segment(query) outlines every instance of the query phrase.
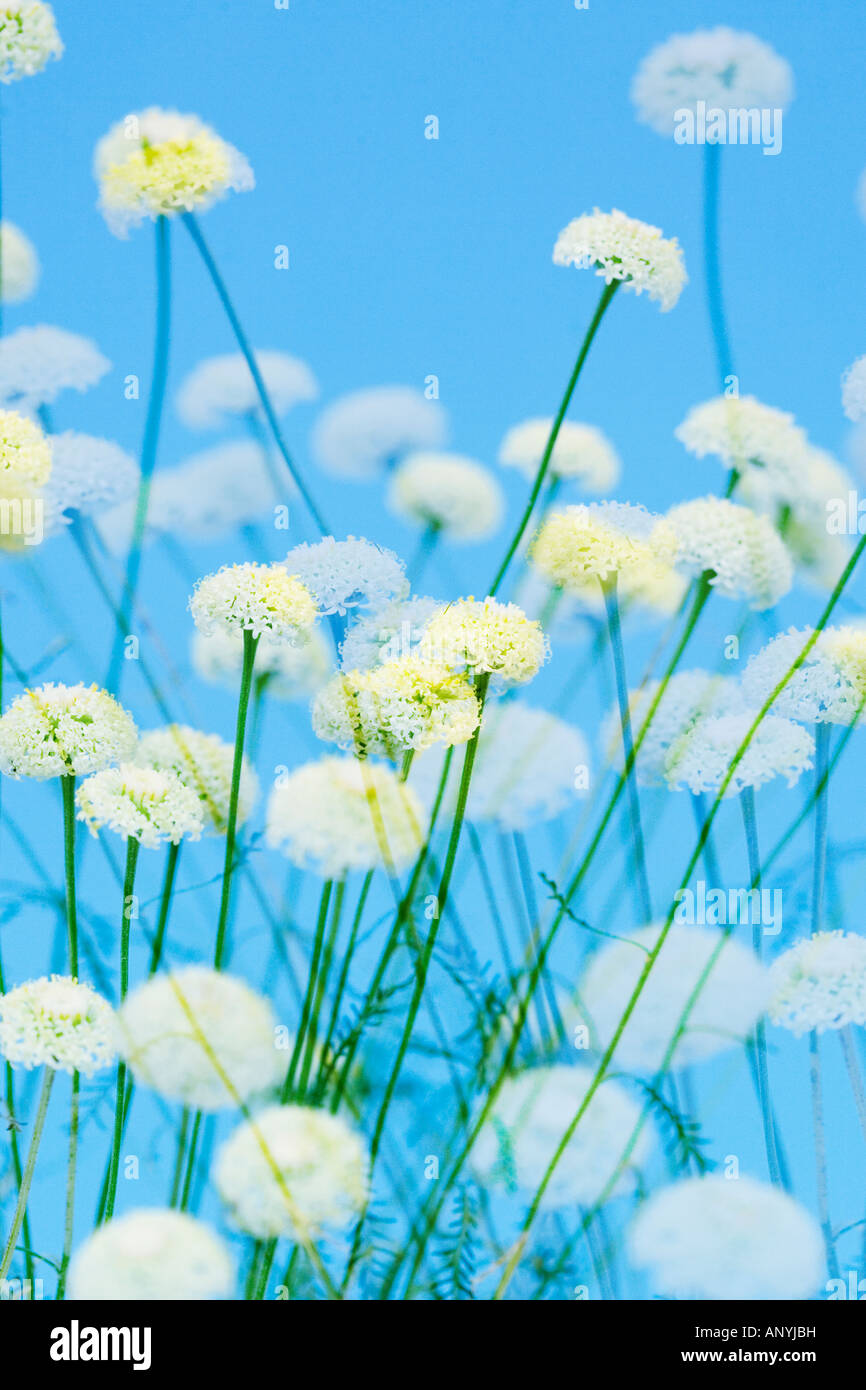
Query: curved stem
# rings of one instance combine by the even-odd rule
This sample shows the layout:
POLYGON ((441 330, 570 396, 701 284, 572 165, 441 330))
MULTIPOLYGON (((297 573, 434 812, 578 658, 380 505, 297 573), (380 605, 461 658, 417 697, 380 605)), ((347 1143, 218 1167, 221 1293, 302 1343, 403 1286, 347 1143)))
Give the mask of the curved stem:
POLYGON ((0 1265, 0 1281, 6 1278, 15 1250, 18 1236, 26 1209, 35 1168, 36 1160, 41 1139, 55 1074, 53 1069, 45 1068, 40 1095, 29 1148, 11 1226, 0 1265))
POLYGON ((247 717, 258 638, 245 628, 243 635, 243 659, 237 716, 230 798, 226 836, 226 845, 214 960, 216 970, 222 969, 230 902, 237 824, 238 804, 247 717))

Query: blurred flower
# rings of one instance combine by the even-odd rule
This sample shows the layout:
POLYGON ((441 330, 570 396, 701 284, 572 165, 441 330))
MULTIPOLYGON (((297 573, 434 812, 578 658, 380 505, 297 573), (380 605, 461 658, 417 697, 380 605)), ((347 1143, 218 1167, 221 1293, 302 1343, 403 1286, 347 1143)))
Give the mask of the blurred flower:
POLYGON ((54 326, 43 325, 19 329, 0 340, 0 399, 4 406, 31 412, 41 405, 53 403, 63 390, 72 389, 82 392, 97 384, 111 368, 110 363, 90 339, 54 326))
MULTIPOLYGON (((694 794, 719 791, 735 755, 750 731, 757 715, 757 710, 700 719, 669 750, 664 764, 667 783, 674 790, 686 787, 694 794)), ((778 776, 785 776, 789 787, 794 785, 804 771, 813 765, 814 739, 808 730, 789 720, 770 714, 764 717, 752 736, 725 789, 725 798, 737 795, 746 788, 756 788, 778 776)))
MULTIPOLYGON (((848 725, 861 717, 866 700, 866 628, 849 627, 824 628, 800 665, 774 700, 772 708, 775 714, 810 723, 828 723, 848 725)), ((813 632, 812 628, 792 629, 779 634, 749 660, 743 675, 743 691, 751 703, 761 707, 799 657, 813 632)))
POLYGON ((66 775, 85 775, 129 758, 135 749, 137 733, 133 719, 112 696, 95 685, 67 685, 48 683, 40 687, 26 690, 14 700, 0 719, 0 771, 15 778, 26 776, 41 780, 66 775))
POLYGON ((162 771, 125 762, 119 767, 105 769, 92 775, 82 782, 76 791, 77 818, 85 823, 93 835, 105 826, 126 839, 133 838, 146 848, 158 848, 165 840, 177 845, 183 838, 200 839, 203 823, 199 797, 171 771, 162 771))
MULTIPOLYGON (((664 783, 668 762, 681 741, 703 718, 739 712, 745 704, 738 683, 732 678, 697 670, 677 672, 671 676, 638 749, 635 766, 639 782, 645 785, 660 785, 664 783)), ((629 692, 629 704, 632 729, 636 741, 662 683, 656 680, 629 692)), ((619 710, 614 708, 605 719, 602 741, 612 757, 623 763, 621 721, 619 710)))
POLYGON ((4 219, 0 224, 0 300, 4 303, 16 303, 28 299, 36 288, 40 271, 37 255, 32 243, 16 225, 4 219))
POLYGON ((351 606, 379 607, 392 600, 406 598, 410 589, 403 562, 395 553, 366 540, 350 536, 342 542, 330 536, 315 544, 303 543, 290 550, 284 563, 292 574, 296 574, 313 595, 320 611, 325 615, 338 613, 344 615, 351 606))
POLYGON ((69 1266, 69 1298, 76 1300, 111 1301, 203 1301, 230 1297, 233 1286, 233 1265, 226 1245, 211 1228, 186 1212, 157 1208, 138 1208, 97 1227, 78 1248, 69 1266))
POLYGON ((597 581, 616 576, 624 581, 624 592, 638 593, 647 585, 658 586, 668 579, 677 554, 676 536, 668 523, 640 506, 614 502, 573 505, 551 512, 543 522, 530 547, 530 562, 552 584, 580 597, 592 588, 602 598, 597 581))
MULTIPOLYGON (((670 1064, 675 1067, 691 1065, 738 1046, 749 1036, 766 1005, 769 989, 767 972, 755 953, 716 927, 672 924, 616 1047, 615 1062, 622 1067, 641 1072, 656 1072, 661 1066, 692 995, 718 946, 722 948, 691 1010, 670 1064)), ((662 927, 653 925, 629 931, 627 938, 602 946, 591 958, 579 985, 577 1012, 594 1029, 600 1048, 609 1046, 647 962, 647 952, 656 946, 662 927)))
POLYGON ((0 409, 0 477, 14 486, 19 485, 24 489, 39 488, 45 485, 51 473, 52 465, 52 450, 48 439, 38 425, 15 410, 0 409))
POLYGON ((133 498, 137 493, 140 477, 138 465, 128 453, 112 441, 70 431, 50 436, 48 440, 53 459, 51 474, 42 494, 45 510, 45 533, 58 530, 70 519, 63 514, 73 510, 87 516, 133 498))
POLYGON ((395 514, 423 527, 432 527, 454 541, 469 541, 485 538, 498 529, 504 512, 504 499, 498 483, 488 469, 471 459, 456 454, 419 452, 410 455, 395 469, 388 490, 388 504, 395 514))
POLYGON ((254 185, 253 173, 245 157, 196 116, 153 107, 126 115, 97 143, 93 170, 100 187, 99 206, 112 233, 125 238, 131 228, 145 220, 205 209, 229 191, 249 191, 254 185))
POLYGON ((639 1211, 632 1225, 629 1240, 631 1260, 638 1268, 646 1268, 659 1295, 666 1298, 736 1300, 809 1299, 825 1279, 825 1255, 820 1229, 808 1210, 780 1189, 743 1175, 735 1179, 712 1174, 683 1179, 656 1192, 639 1211))
POLYGON ((663 135, 672 135, 679 112, 685 109, 694 111, 699 101, 705 102, 707 108, 735 109, 746 108, 785 108, 793 96, 793 79, 790 66, 772 47, 748 32, 739 32, 721 26, 713 29, 674 35, 654 48, 642 62, 633 81, 631 95, 639 119, 663 135))
MULTIPOLYGON (((578 481, 587 492, 604 493, 613 489, 620 478, 621 464, 617 454, 601 430, 589 425, 567 421, 562 422, 548 465, 547 477, 578 481)), ((527 420, 509 429, 502 442, 498 457, 501 465, 517 468, 528 480, 534 480, 542 460, 553 423, 551 418, 527 420)))
POLYGON ((670 310, 676 303, 687 281, 683 255, 676 238, 665 240, 659 228, 630 217, 615 209, 606 214, 596 209, 591 213, 576 218, 560 233, 554 249, 553 260, 556 265, 595 269, 596 274, 603 277, 607 285, 617 281, 638 295, 646 290, 650 299, 658 301, 663 312, 670 310))
POLYGON ((429 399, 412 387, 392 386, 356 391, 340 398, 325 409, 317 420, 312 437, 312 449, 317 462, 323 470, 338 477, 369 480, 392 467, 411 451, 438 447, 444 442, 447 432, 445 412, 438 401, 429 399))
POLYGON ((771 968, 772 996, 768 1011, 771 1021, 799 1036, 813 1030, 818 1032, 866 1023, 866 938, 839 930, 818 933, 801 941, 775 959, 771 968))
POLYGON ((853 421, 860 421, 866 414, 866 355, 858 358, 844 373, 842 379, 842 404, 845 415, 853 421))
POLYGON ((166 974, 157 974, 129 994, 118 1010, 118 1047, 137 1082, 170 1101, 210 1113, 230 1109, 274 1088, 286 1071, 289 1055, 276 1046, 276 1021, 270 1003, 241 980, 198 964, 166 974))
MULTIPOLYGON (((182 382, 177 395, 177 409, 181 419, 191 429, 211 430, 226 427, 234 417, 262 413, 259 395, 246 361, 241 352, 211 357, 198 364, 182 382)), ((316 400, 319 387, 309 366, 301 360, 279 351, 260 350, 253 353, 276 416, 283 416, 297 404, 316 400)))
POLYGON ((0 1052, 10 1064, 31 1068, 42 1066, 71 1073, 79 1072, 88 1077, 111 1065, 115 1055, 113 1011, 110 1004, 87 985, 69 977, 54 975, 29 981, 0 996, 0 1052))
POLYGON ((539 623, 528 616, 514 603, 502 603, 491 597, 478 601, 470 597, 450 603, 428 621, 419 646, 419 654, 422 659, 468 669, 474 675, 493 674, 509 685, 525 684, 536 675, 549 654, 547 641, 539 623))
POLYGON ((677 536, 678 546, 677 564, 683 571, 695 576, 711 571, 710 584, 715 592, 729 598, 746 600, 753 609, 762 610, 774 606, 790 589, 793 579, 793 565, 789 552, 768 519, 726 499, 710 496, 678 504, 668 512, 667 519, 677 536))
POLYGON ((338 674, 316 695, 312 707, 312 723, 316 736, 364 757, 375 753, 394 759, 413 749, 419 752, 436 744, 450 747, 468 742, 479 723, 480 705, 469 681, 445 667, 410 656, 389 661, 367 671, 357 670, 338 674))
MULTIPOLYGON (((313 629, 307 640, 297 645, 291 645, 262 636, 256 652, 256 674, 259 679, 266 677, 268 697, 292 701, 307 699, 325 683, 332 669, 331 651, 318 629, 313 629)), ((236 693, 242 667, 243 643, 242 633, 234 629, 216 628, 208 637, 197 630, 193 633, 191 655, 193 667, 203 680, 224 686, 236 693)))
POLYGON ((52 5, 35 0, 5 0, 0 5, 0 82, 7 84, 27 76, 35 75, 44 69, 50 60, 58 60, 65 50, 57 29, 52 5))
POLYGON ((228 565, 198 581, 188 604, 196 626, 206 637, 216 629, 249 631, 256 637, 266 633, 273 639, 292 643, 303 639, 303 635, 312 628, 317 616, 315 601, 301 581, 281 564, 248 563, 228 565))
POLYGON ((675 435, 690 453, 699 458, 714 455, 726 466, 748 476, 750 482, 776 500, 789 501, 798 493, 808 447, 807 435, 795 422, 793 415, 765 405, 752 396, 740 397, 719 396, 694 407, 675 431, 675 435))
POLYGON ((427 597, 414 597, 394 601, 371 613, 358 618, 349 629, 340 649, 342 669, 346 671, 359 669, 365 670, 392 659, 416 654, 427 621, 444 606, 443 601, 427 597))
POLYGON ((355 758, 328 756, 295 769, 274 785, 266 810, 266 841, 302 869, 312 869, 323 878, 337 878, 353 870, 367 871, 382 865, 399 870, 412 861, 421 847, 426 820, 417 795, 386 766, 358 762, 355 758))
MULTIPOLYGON (((486 1186, 500 1185, 534 1194, 541 1183, 571 1121, 577 1113, 594 1078, 594 1071, 586 1066, 569 1064, 531 1068, 505 1081, 473 1147, 471 1161, 477 1179, 486 1186)), ((561 1156, 543 1196, 541 1211, 594 1206, 612 1178, 641 1115, 641 1108, 616 1080, 607 1080, 595 1092, 570 1141, 561 1156)), ((634 1186, 634 1172, 645 1161, 654 1141, 651 1127, 643 1127, 628 1162, 611 1195, 616 1195, 634 1186)))
POLYGON ((368 1157, 362 1140, 340 1117, 323 1110, 300 1106, 271 1106, 237 1128, 216 1153, 214 1182, 235 1226, 262 1240, 285 1236, 294 1241, 316 1238, 323 1228, 343 1230, 363 1207, 367 1194, 368 1157))
MULTIPOLYGON (((206 734, 188 726, 175 724, 149 731, 141 736, 135 757, 141 765, 175 773, 184 784, 197 793, 206 833, 222 835, 226 830, 230 798, 234 746, 214 734, 206 734)), ((259 793, 258 780, 245 756, 242 765, 237 814, 238 827, 248 819, 259 793)))

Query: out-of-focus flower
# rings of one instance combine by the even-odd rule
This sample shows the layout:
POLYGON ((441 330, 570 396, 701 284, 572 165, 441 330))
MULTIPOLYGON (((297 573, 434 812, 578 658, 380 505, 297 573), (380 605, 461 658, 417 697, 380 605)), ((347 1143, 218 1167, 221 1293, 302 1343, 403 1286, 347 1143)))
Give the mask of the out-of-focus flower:
POLYGON ((731 598, 746 600, 753 609, 762 610, 774 606, 789 590, 793 581, 793 565, 790 554, 769 519, 727 499, 710 496, 682 503, 673 507, 666 516, 678 540, 677 562, 682 571, 696 576, 710 571, 710 584, 718 594, 731 598))
POLYGON ((771 968, 772 995, 768 1011, 771 1021, 799 1036, 810 1031, 822 1032, 826 1030, 866 1024, 866 938, 839 930, 818 933, 799 942, 776 959, 771 968))
POLYGON ((79 776, 99 771, 113 763, 128 759, 136 747, 137 731, 132 718, 112 696, 95 685, 67 685, 48 683, 40 687, 26 690, 14 700, 0 719, 0 771, 15 778, 32 777, 40 780, 67 775, 79 776))
POLYGON ((407 454, 414 450, 437 448, 445 442, 447 427, 445 412, 437 400, 428 399, 419 390, 401 385, 356 391, 340 398, 325 409, 317 420, 312 437, 312 449, 317 462, 324 471, 340 477, 368 480, 393 467, 407 454))
POLYGON ((110 1004, 87 985, 69 977, 55 975, 27 982, 0 996, 0 1052, 11 1065, 31 1068, 42 1066, 71 1073, 78 1072, 88 1077, 110 1066, 115 1056, 114 1015, 110 1004))
POLYGON ((819 1226, 806 1208, 778 1188, 743 1175, 734 1180, 712 1174, 681 1180, 655 1193, 640 1210, 629 1232, 630 1257, 635 1266, 648 1270, 657 1293, 666 1298, 728 1300, 809 1299, 823 1282, 825 1255, 819 1226))
POLYGON ((297 575, 313 596, 322 614, 345 614, 349 608, 361 606, 375 608, 391 601, 407 597, 410 590, 403 562, 395 553, 366 540, 350 536, 342 542, 328 536, 316 544, 303 543, 290 550, 284 562, 290 572, 297 575))
POLYGON ((399 870, 412 861, 420 850, 427 821, 416 793, 386 766, 358 762, 355 758, 330 756, 298 767, 274 786, 266 811, 266 838, 269 846, 279 850, 301 869, 312 869, 324 878, 337 878, 353 870, 367 871, 382 865, 399 870))
POLYGON ((365 670, 393 659, 416 654, 427 621, 444 607, 443 601, 428 597, 415 597, 392 602, 377 610, 356 619, 340 647, 342 670, 365 670))
POLYGON ((324 1229, 343 1230, 364 1205, 368 1188, 368 1156, 362 1140, 340 1117, 323 1110, 300 1106, 271 1106, 237 1128, 216 1154, 214 1182, 235 1226, 263 1240, 285 1236, 295 1241, 313 1239, 324 1229))
POLYGON ((675 35, 653 48, 641 64, 632 83, 631 95, 639 119, 666 137, 673 133, 679 114, 684 110, 695 111, 699 101, 704 102, 707 109, 785 108, 793 96, 793 79, 790 66, 772 47, 752 34, 721 27, 675 35))
MULTIPOLYGON (((673 924, 668 933, 617 1044, 614 1062, 633 1071, 655 1072, 661 1067, 694 991, 718 947, 722 948, 693 1006, 672 1058, 672 1066, 688 1066, 740 1045, 751 1032, 766 1005, 769 993, 768 973, 754 952, 715 927, 673 924)), ((630 931, 627 938, 603 946, 591 959, 578 988, 578 1015, 588 1021, 602 1049, 608 1047, 622 1018, 647 961, 647 951, 656 947, 662 927, 654 925, 630 931)))
MULTIPOLYGON (((175 773, 184 784, 197 793, 206 833, 222 835, 226 831, 230 799, 234 746, 216 735, 204 733, 191 727, 174 724, 142 734, 136 753, 136 759, 141 765, 175 773)), ((236 822, 240 826, 248 819, 257 798, 259 789, 256 775, 244 756, 242 764, 236 822)))
POLYGON ((445 667, 410 656, 392 660, 366 671, 358 670, 338 674, 315 697, 312 708, 313 729, 318 737, 364 757, 376 753, 394 759, 411 750, 419 752, 436 744, 454 746, 467 742, 477 727, 480 715, 479 702, 469 681, 445 667))
POLYGON ((468 669, 473 675, 492 674, 508 685, 524 684, 535 676, 549 654, 548 644, 539 622, 530 618, 514 603, 502 603, 491 597, 478 601, 470 597, 449 604, 429 620, 419 646, 419 654, 422 659, 468 669))
POLYGON ((50 61, 59 59, 63 54, 64 46, 58 32, 52 6, 39 0, 5 0, 0 5, 0 82, 6 84, 41 72, 50 61))
POLYGON ((585 214, 571 221, 559 235, 553 253, 554 265, 594 268, 596 274, 604 278, 607 285, 618 282, 638 295, 646 291, 649 298, 658 302, 663 313, 676 304, 688 279, 681 249, 676 238, 665 239, 659 228, 630 217, 615 209, 607 214, 595 209, 592 214, 585 214))
MULTIPOLYGON (((693 794, 719 791, 736 753, 749 733, 757 714, 756 710, 701 719, 669 748, 665 763, 666 780, 672 789, 688 788, 693 794)), ((786 777, 789 788, 795 784, 803 772, 813 765, 814 739, 808 730, 790 720, 770 714, 764 717, 752 736, 726 787, 725 797, 737 795, 746 788, 756 788, 778 776, 786 777)))
MULTIPOLYGON (((471 1162, 477 1178, 486 1185, 498 1184, 532 1194, 539 1187, 571 1121, 577 1113, 595 1076, 591 1067, 570 1064, 529 1069, 505 1081, 473 1147, 471 1162)), ((541 1210, 594 1206, 611 1180, 640 1118, 641 1107, 616 1080, 609 1080, 600 1086, 590 1101, 570 1141, 561 1156, 543 1196, 541 1210)), ((650 1126, 643 1126, 629 1160, 611 1195, 619 1194, 634 1185, 634 1171, 645 1161, 655 1139, 650 1126)))
POLYGON ((105 826, 126 839, 133 838, 146 848, 157 848, 167 840, 176 845, 184 838, 198 840, 204 827, 199 797, 171 771, 162 771, 125 762, 120 767, 103 769, 82 782, 75 793, 79 820, 83 821, 94 835, 105 826))
POLYGON ((48 439, 39 426, 16 410, 0 409, 0 479, 25 490, 42 488, 47 482, 52 471, 52 450, 48 439))
POLYGON ((396 514, 421 526, 434 528, 452 540, 467 541, 482 539, 498 530, 504 511, 504 498, 498 483, 489 470, 476 461, 459 455, 433 452, 412 453, 397 467, 391 479, 388 492, 388 504, 396 514))
POLYGON ((69 519, 64 513, 73 512, 90 515, 133 498, 137 493, 140 476, 138 465, 128 453, 112 441, 66 430, 63 434, 50 436, 48 440, 53 459, 50 477, 41 494, 45 510, 45 533, 60 529, 69 519))
POLYGON ((719 396, 694 407, 675 431, 676 436, 691 454, 699 458, 713 454, 727 467, 748 475, 752 483, 781 501, 789 501, 797 494, 805 467, 805 457, 809 446, 805 432, 796 423, 793 415, 765 405, 752 396, 738 397, 719 396))
MULTIPOLYGON (((828 723, 848 725, 861 719, 866 700, 866 628, 847 626, 825 628, 800 665, 793 673, 774 701, 772 709, 775 714, 809 723, 828 723)), ((800 656, 814 630, 792 628, 776 637, 750 659, 743 675, 743 690, 748 700, 760 708, 800 656)))
POLYGON ((317 616, 314 598, 304 584, 283 565, 249 563, 228 565, 198 581, 189 604, 196 627, 207 636, 217 629, 249 631, 256 637, 267 634, 274 640, 298 642, 312 629, 317 616))
MULTIPOLYGON (((738 684, 733 678, 710 674, 703 670, 680 671, 671 676, 638 749, 635 763, 638 780, 645 785, 660 785, 664 783, 668 762, 682 739, 704 718, 738 712, 744 707, 743 696, 738 684)), ((662 683, 657 680, 628 693, 631 724, 636 741, 662 683)), ((621 717, 618 710, 612 710, 605 721, 603 744, 622 763, 621 717)))
MULTIPOLYGON (((307 699, 325 683, 332 669, 331 651, 318 629, 314 629, 306 641, 296 645, 270 640, 266 635, 260 639, 256 655, 256 674, 259 679, 266 678, 269 697, 292 701, 307 699)), ((207 636, 196 630, 193 635, 191 653, 193 667, 203 680, 224 686, 236 693, 242 668, 243 640, 240 632, 219 628, 207 636)))
POLYGON ((230 1297, 234 1282, 232 1262, 226 1245, 211 1228, 188 1213, 162 1208, 139 1208, 112 1219, 92 1232, 75 1253, 69 1266, 69 1297, 74 1300, 113 1301, 205 1301, 230 1297))
MULTIPOLYGON (((182 382, 177 395, 178 413, 188 428, 206 430, 224 428, 235 417, 262 413, 259 396, 246 360, 241 353, 213 356, 198 364, 182 382)), ((280 351, 260 350, 253 354, 277 417, 287 414, 295 405, 315 400, 318 395, 318 385, 309 365, 280 351)))
POLYGON ((168 974, 157 974, 129 994, 118 1010, 118 1048, 139 1084, 149 1087, 164 1098, 207 1113, 233 1108, 274 1088, 286 1071, 288 1055, 276 1047, 276 1021, 270 1003, 240 979, 196 964, 168 974))
POLYGON ((853 421, 860 421, 866 414, 866 354, 855 360, 853 364, 844 372, 842 379, 842 404, 845 415, 853 421))
POLYGON ((93 170, 100 187, 99 206, 112 233, 125 238, 131 228, 145 220, 203 210, 230 191, 248 191, 254 187, 254 177, 247 159, 195 116, 153 107, 126 116, 97 143, 93 170))
POLYGON ((551 512, 541 526, 530 547, 530 562, 552 584, 580 598, 592 589, 602 598, 597 581, 615 577, 622 582, 623 597, 638 593, 647 586, 659 586, 670 580, 672 567, 677 555, 676 536, 668 523, 637 505, 607 502, 575 505, 551 512))
POLYGON ((15 224, 4 219, 0 224, 0 300, 4 303, 17 303, 28 299, 34 291, 38 282, 40 271, 39 261, 33 244, 15 224))
POLYGON ((41 405, 53 403, 63 390, 72 389, 82 392, 97 384, 110 369, 111 365, 93 342, 85 337, 54 326, 23 327, 0 340, 0 401, 4 406, 31 411, 41 405))
MULTIPOLYGON (((619 480, 621 469, 620 459, 602 431, 593 426, 563 420, 548 465, 548 477, 577 481, 586 491, 602 494, 613 489, 619 480)), ((498 457, 501 465, 517 468, 529 481, 534 479, 541 463, 553 423, 552 418, 528 419, 509 429, 502 441, 498 457)))

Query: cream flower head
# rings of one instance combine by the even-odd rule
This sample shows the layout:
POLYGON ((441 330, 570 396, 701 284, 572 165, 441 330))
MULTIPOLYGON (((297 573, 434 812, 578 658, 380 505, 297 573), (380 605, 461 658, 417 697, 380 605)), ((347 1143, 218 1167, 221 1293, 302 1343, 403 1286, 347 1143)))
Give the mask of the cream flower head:
POLYGON ((790 590, 793 580, 793 564, 790 554, 769 519, 727 499, 706 497, 675 505, 666 516, 676 535, 678 544, 677 563, 683 571, 694 576, 711 572, 710 584, 717 593, 728 598, 746 600, 753 609, 762 610, 772 607, 790 590))
POLYGON ((674 531, 665 519, 647 512, 643 507, 620 503, 574 504, 552 512, 542 524, 530 547, 530 562, 553 585, 579 597, 592 584, 598 592, 597 581, 617 576, 622 582, 624 597, 626 587, 638 592, 643 588, 669 580, 672 567, 677 557, 677 543, 674 531))
POLYGON ((89 986, 72 978, 54 975, 27 982, 0 996, 0 1052, 12 1066, 31 1068, 41 1066, 89 1076, 110 1066, 115 1057, 114 1014, 110 1004, 89 986))
MULTIPOLYGON (((752 729, 757 714, 754 710, 741 713, 731 713, 699 719, 668 750, 665 760, 665 778, 672 789, 686 788, 694 794, 719 791, 726 778, 733 759, 752 729)), ((756 788, 780 776, 785 777, 789 787, 795 785, 804 771, 812 767, 815 742, 809 730, 787 719, 769 713, 760 722, 751 737, 725 789, 725 797, 732 797, 747 788, 756 788)))
POLYGON ((39 0, 3 0, 0 4, 0 83, 7 84, 27 76, 35 75, 44 69, 49 61, 58 59, 63 55, 64 47, 59 35, 52 6, 39 0))
POLYGON ((39 261, 34 246, 21 230, 11 222, 4 220, 0 223, 0 303, 18 303, 30 297, 36 288, 40 271, 39 261))
POLYGON ((157 1208, 138 1208, 97 1227, 76 1251, 69 1266, 69 1297, 74 1300, 113 1301, 203 1301, 230 1297, 233 1286, 233 1266, 226 1243, 208 1226, 186 1212, 157 1208))
POLYGON ((131 757, 136 744, 137 732, 132 718, 112 696, 94 685, 65 686, 49 683, 38 688, 25 691, 14 700, 0 719, 0 771, 15 778, 32 777, 40 780, 67 775, 85 775, 131 757))
POLYGON ((688 279, 681 250, 676 238, 665 239, 660 229, 615 210, 605 214, 595 208, 593 213, 580 216, 568 224, 559 235, 553 253, 554 265, 596 269, 595 273, 605 279, 607 285, 618 282, 638 295, 646 291, 649 298, 658 302, 663 313, 674 307, 688 279))
POLYGON ((301 581, 279 563, 265 564, 248 562, 226 566, 198 581, 189 604, 196 627, 206 636, 218 629, 249 631, 256 637, 266 634, 273 639, 294 642, 301 640, 312 628, 317 617, 317 609, 313 597, 301 581))
POLYGON ((392 660, 368 670, 355 670, 339 674, 317 694, 312 707, 313 730, 318 737, 364 757, 372 753, 395 759, 411 749, 419 752, 436 744, 454 746, 467 742, 477 727, 480 714, 478 699, 466 678, 443 666, 411 656, 392 660))
POLYGON ((772 996, 768 1012, 772 1022, 800 1036, 812 1030, 819 1032, 866 1024, 866 938, 854 933, 833 931, 818 933, 799 942, 776 958, 771 968, 772 996))
MULTIPOLYGON (((548 465, 548 476, 578 482, 586 491, 602 494, 613 489, 619 480, 621 469, 620 459, 602 431, 591 425, 566 420, 562 422, 548 465)), ((533 480, 541 463, 553 423, 552 418, 528 419, 509 429, 502 441, 498 457, 500 464, 518 469, 527 479, 533 480)))
POLYGON ((229 191, 248 191, 254 187, 253 173, 246 158, 197 117, 155 107, 127 115, 100 140, 95 151, 94 172, 100 187, 100 208, 112 233, 126 238, 130 228, 145 220, 205 209, 229 191))
MULTIPOLYGON (((176 774, 180 781, 197 795, 206 833, 220 835, 226 832, 230 800, 234 747, 217 735, 204 733, 191 727, 175 724, 143 733, 134 757, 142 766, 176 774)), ((258 779, 244 756, 242 763, 236 823, 240 826, 248 819, 259 793, 258 779)))
POLYGON ((52 451, 49 441, 39 426, 27 417, 14 410, 0 409, 0 479, 27 489, 39 489, 47 483, 52 469, 52 451))
POLYGON ((387 496, 391 510, 412 523, 441 531, 448 539, 465 542, 484 538, 498 530, 504 511, 504 498, 498 483, 489 470, 475 460, 454 454, 434 452, 418 452, 408 456, 393 472, 387 496))
POLYGON ((124 762, 117 768, 108 768, 94 774, 81 783, 76 793, 77 818, 86 824, 94 836, 105 826, 126 839, 136 839, 143 847, 155 849, 166 841, 177 844, 183 839, 199 840, 203 827, 201 804, 197 793, 182 783, 175 773, 124 762))
POLYGON ((776 497, 788 502, 797 492, 806 467, 806 455, 809 447, 806 433, 796 423, 793 415, 769 406, 750 396, 738 397, 718 396, 693 408, 675 431, 675 435, 690 453, 699 458, 712 455, 720 459, 725 466, 756 477, 755 482, 776 497))
POLYGON ((417 650, 421 659, 467 670, 475 675, 492 674, 508 685, 523 684, 534 678, 549 655, 548 644, 539 622, 529 618, 516 604, 499 602, 491 596, 479 601, 471 597, 450 603, 428 621, 417 650))
MULTIPOLYGON (((849 725, 862 720, 866 706, 866 627, 842 626, 824 628, 806 656, 775 699, 772 707, 773 713, 805 722, 849 725)), ((749 660, 743 675, 743 691, 753 704, 762 705, 800 656, 813 632, 811 628, 791 629, 775 637, 749 660)))

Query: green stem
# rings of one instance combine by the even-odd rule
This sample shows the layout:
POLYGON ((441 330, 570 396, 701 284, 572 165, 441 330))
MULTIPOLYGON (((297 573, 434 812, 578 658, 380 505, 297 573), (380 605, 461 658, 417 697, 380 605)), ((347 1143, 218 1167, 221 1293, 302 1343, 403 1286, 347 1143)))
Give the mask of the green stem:
POLYGON ((60 1301, 64 1298, 67 1274, 72 1249, 74 1230, 75 1185, 76 1181, 79 1123, 80 1075, 76 1070, 72 1077, 72 1087, 70 1116, 64 1232, 64 1243, 56 1296, 56 1300, 60 1301))
POLYGON ((311 1015, 317 980, 327 925, 330 901, 333 888, 333 880, 325 880, 321 891, 307 985, 299 1024, 282 1091, 282 1104, 287 1103, 294 1092, 296 1071, 302 1055, 305 1038, 311 1015))
POLYGON ((75 837, 76 823, 75 800, 75 775, 65 775, 60 778, 61 783, 63 810, 64 837, 65 897, 67 929, 68 953, 70 975, 77 980, 79 965, 78 950, 75 872, 75 837))
MULTIPOLYGON (((772 1183, 783 1187, 777 1142, 775 1120, 771 1102, 765 1025, 763 1019, 758 1019, 755 1031, 755 1058, 758 1095, 769 1175, 772 1183)), ((761 867, 753 787, 746 787, 740 797, 747 849, 751 887, 756 890, 761 890, 761 867)), ((762 924, 759 919, 752 926, 753 950, 759 959, 762 954, 762 924)))
POLYGON ((333 959, 336 941, 340 924, 345 893, 345 880, 341 879, 337 882, 331 919, 331 928, 324 946, 321 965, 316 982, 313 1006, 306 1032, 304 1058, 297 1088, 298 1100, 303 1101, 305 1096, 315 1053, 318 1036, 319 1019, 333 959))
POLYGON ((153 942, 148 975, 153 975, 159 967, 163 952, 165 936, 172 899, 172 895, 178 864, 181 842, 169 844, 168 849, 157 924, 153 942))
POLYGON ((11 1226, 0 1266, 0 1281, 6 1278, 15 1250, 18 1236, 26 1209, 35 1169, 36 1160, 41 1139, 55 1074, 54 1069, 46 1068, 44 1073, 37 1111, 26 1161, 11 1226))
POLYGON ((611 648, 613 659, 625 765, 627 769, 627 786, 632 837, 643 921, 649 923, 652 919, 652 909, 640 808, 625 662, 617 590, 617 577, 613 574, 601 582, 607 616, 611 648))
MULTIPOLYGON (((131 837, 127 841, 127 852, 124 878, 121 926, 120 973, 120 999, 122 1003, 128 993, 129 968, 130 925, 133 909, 135 875, 140 847, 139 841, 131 837)), ((120 1154, 126 1110, 126 1064, 120 1061, 117 1072, 115 1110, 110 1163, 110 1174, 104 1212, 104 1220, 110 1220, 113 1215, 119 1176, 120 1154)))
POLYGON ((256 651, 259 639, 246 628, 243 633, 243 658, 236 726, 230 799, 226 837, 226 845, 214 961, 217 971, 222 968, 230 902, 237 825, 238 805, 247 716, 252 683, 256 651))

